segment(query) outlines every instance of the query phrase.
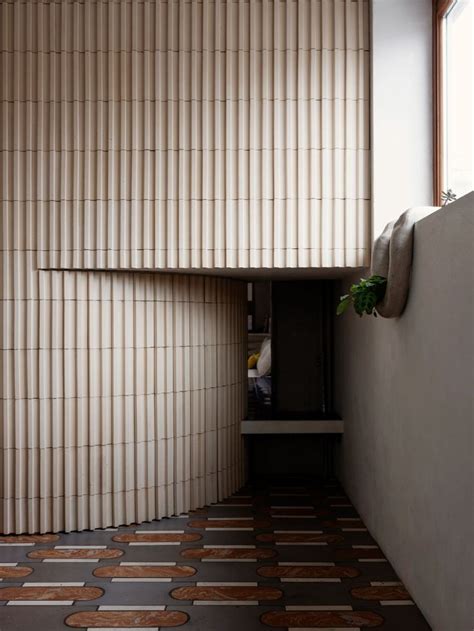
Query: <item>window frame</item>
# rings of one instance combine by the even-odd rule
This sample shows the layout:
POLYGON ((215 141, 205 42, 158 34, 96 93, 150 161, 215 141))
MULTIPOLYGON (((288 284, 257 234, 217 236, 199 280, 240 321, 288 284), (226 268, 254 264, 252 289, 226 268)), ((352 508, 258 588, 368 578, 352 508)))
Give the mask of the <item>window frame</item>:
POLYGON ((455 4, 457 0, 433 0, 433 201, 434 205, 440 206, 442 202, 441 197, 443 186, 445 141, 444 140, 444 93, 445 77, 443 61, 445 52, 443 33, 443 20, 455 4))

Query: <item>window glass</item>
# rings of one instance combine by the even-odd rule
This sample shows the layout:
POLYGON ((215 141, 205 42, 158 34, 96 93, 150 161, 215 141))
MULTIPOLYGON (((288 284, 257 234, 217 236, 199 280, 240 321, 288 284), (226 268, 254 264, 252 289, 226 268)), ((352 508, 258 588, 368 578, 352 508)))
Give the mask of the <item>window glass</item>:
POLYGON ((447 14, 445 19, 444 30, 445 45, 444 72, 444 161, 443 186, 444 190, 450 189, 459 197, 474 189, 474 159, 473 155, 474 137, 474 47, 473 43, 474 23, 474 0, 457 0, 447 14))

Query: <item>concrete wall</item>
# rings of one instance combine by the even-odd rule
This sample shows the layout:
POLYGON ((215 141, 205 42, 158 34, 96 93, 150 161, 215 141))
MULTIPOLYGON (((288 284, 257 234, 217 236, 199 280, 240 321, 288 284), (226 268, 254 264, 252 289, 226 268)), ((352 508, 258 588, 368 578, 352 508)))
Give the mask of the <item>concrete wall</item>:
POLYGON ((432 201, 432 35, 432 0, 372 0, 372 37, 371 48, 372 62, 371 85, 372 182, 373 218, 373 234, 378 235, 387 222, 398 216, 404 210, 415 205, 430 205, 432 201))
POLYGON ((393 321, 346 314, 337 320, 337 401, 346 425, 339 461, 340 474, 348 494, 435 631, 470 631, 474 625, 473 598, 473 452, 474 316, 473 309, 474 265, 473 228, 474 192, 416 224, 413 276, 408 305, 402 317, 393 321))

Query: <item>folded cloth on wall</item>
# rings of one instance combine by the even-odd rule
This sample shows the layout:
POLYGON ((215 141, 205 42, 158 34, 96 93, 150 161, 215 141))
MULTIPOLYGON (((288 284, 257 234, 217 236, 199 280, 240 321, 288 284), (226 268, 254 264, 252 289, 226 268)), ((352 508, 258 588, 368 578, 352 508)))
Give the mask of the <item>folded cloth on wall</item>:
POLYGON ((263 342, 261 347, 260 354, 257 364, 257 371, 259 376, 268 376, 271 372, 271 338, 266 338, 263 342))
POLYGON ((381 276, 387 279, 387 284, 384 298, 376 307, 378 314, 386 318, 394 318, 400 316, 404 309, 407 301, 413 254, 414 226, 416 222, 436 211, 438 207, 425 206, 411 208, 406 211, 395 221, 389 223, 379 237, 375 240, 373 248, 371 274, 381 276))

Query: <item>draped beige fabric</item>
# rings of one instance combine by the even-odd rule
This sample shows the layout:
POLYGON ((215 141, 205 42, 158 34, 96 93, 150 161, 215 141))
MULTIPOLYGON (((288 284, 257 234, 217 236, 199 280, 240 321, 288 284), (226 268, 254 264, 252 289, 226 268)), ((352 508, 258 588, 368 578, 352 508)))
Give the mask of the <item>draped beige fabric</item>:
POLYGON ((369 45, 367 0, 158 0, 11 2, 1 2, 2 44, 2 150, 7 152, 3 170, 3 197, 11 201, 34 201, 40 217, 39 266, 45 268, 116 268, 327 267, 367 265, 369 258, 369 45))

